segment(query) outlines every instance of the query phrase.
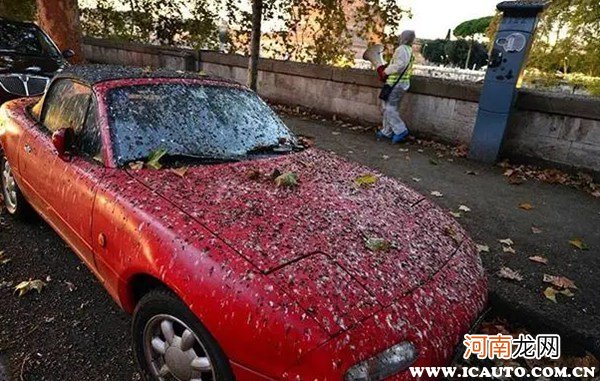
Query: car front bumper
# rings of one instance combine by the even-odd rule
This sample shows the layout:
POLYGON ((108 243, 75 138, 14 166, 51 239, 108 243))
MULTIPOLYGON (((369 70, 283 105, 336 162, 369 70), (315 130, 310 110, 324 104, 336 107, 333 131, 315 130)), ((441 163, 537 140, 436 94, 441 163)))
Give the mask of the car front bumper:
MULTIPOLYGON (((430 366, 447 366, 454 357, 458 344, 462 345, 463 335, 468 332, 487 305, 487 282, 479 256, 474 246, 465 242, 450 261, 424 285, 401 298, 392 305, 331 340, 305 356, 301 363, 280 377, 287 380, 343 380, 346 372, 350 367, 375 355, 400 342, 411 341, 417 349, 418 356, 413 366, 423 367, 430 366)), ((389 380, 408 380, 413 379, 407 370, 390 377, 389 380)))

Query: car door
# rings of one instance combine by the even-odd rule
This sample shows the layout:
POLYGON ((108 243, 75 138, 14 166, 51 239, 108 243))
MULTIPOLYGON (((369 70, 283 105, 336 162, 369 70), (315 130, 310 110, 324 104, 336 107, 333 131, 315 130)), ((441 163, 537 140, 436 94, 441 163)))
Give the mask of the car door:
POLYGON ((104 172, 101 154, 101 144, 95 96, 91 88, 68 79, 62 79, 53 83, 45 99, 39 123, 25 132, 21 140, 25 151, 21 154, 20 163, 24 181, 40 201, 42 207, 40 211, 45 218, 63 237, 93 270, 95 266, 91 242, 91 229, 92 213, 96 190, 104 172), (71 153, 70 157, 60 157, 52 143, 51 134, 62 128, 71 128, 74 132, 74 146, 70 148, 71 153))

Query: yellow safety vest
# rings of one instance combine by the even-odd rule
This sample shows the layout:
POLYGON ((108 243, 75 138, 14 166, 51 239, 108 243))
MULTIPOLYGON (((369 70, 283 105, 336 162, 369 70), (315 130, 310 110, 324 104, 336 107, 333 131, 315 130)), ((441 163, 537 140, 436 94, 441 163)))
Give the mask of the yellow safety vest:
POLYGON ((388 76, 386 83, 389 85, 394 85, 398 80, 398 83, 409 83, 413 71, 413 67, 415 59, 414 55, 411 47, 407 45, 403 45, 408 51, 410 58, 408 65, 402 77, 399 82, 398 79, 401 73, 395 73, 388 76))

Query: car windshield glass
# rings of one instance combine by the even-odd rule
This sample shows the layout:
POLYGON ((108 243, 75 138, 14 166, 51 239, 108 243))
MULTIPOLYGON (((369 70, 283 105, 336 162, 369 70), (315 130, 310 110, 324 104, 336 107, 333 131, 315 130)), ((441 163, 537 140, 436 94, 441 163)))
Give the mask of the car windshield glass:
POLYGON ((114 153, 118 165, 145 159, 158 150, 165 150, 169 156, 181 156, 224 159, 244 157, 264 147, 276 147, 287 144, 295 144, 295 138, 275 113, 254 92, 233 87, 192 84, 170 83, 166 84, 140 85, 115 88, 109 91, 107 99, 110 130, 114 153))
POLYGON ((47 36, 39 29, 33 25, 20 24, 7 22, 0 22, 0 53, 13 53, 38 56, 58 56, 59 53, 53 44, 49 40, 47 36))

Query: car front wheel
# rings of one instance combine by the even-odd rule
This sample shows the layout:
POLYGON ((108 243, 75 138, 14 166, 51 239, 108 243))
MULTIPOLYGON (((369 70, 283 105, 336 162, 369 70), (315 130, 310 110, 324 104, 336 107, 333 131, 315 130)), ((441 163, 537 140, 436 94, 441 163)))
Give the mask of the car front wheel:
POLYGON ((10 163, 7 161, 5 156, 0 157, 0 164, 2 187, 2 193, 5 207, 9 214, 17 217, 21 219, 30 219, 33 214, 33 210, 23 196, 15 181, 10 163))
POLYGON ((147 381, 230 381, 234 380, 228 359, 210 333, 195 316, 176 296, 165 290, 156 290, 148 293, 140 301, 135 308, 132 331, 134 355, 137 363, 141 370, 143 379, 147 381))

